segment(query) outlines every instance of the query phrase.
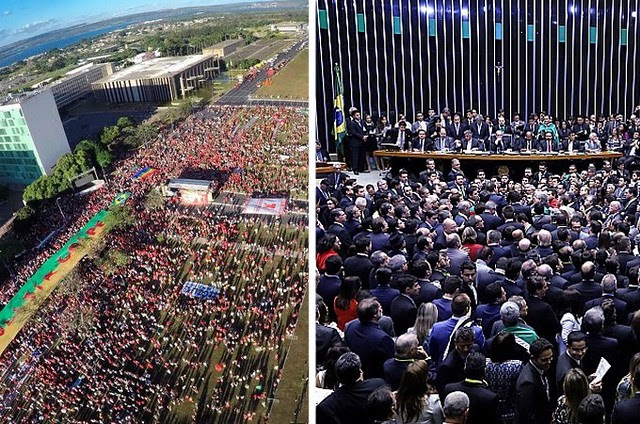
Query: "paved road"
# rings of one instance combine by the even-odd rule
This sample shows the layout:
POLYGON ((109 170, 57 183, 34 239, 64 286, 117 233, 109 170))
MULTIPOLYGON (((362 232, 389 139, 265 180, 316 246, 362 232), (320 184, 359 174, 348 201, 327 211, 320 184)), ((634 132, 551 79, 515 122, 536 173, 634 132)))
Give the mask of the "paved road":
MULTIPOLYGON (((265 103, 258 103, 249 100, 249 96, 255 93, 259 89, 258 84, 266 81, 268 67, 264 66, 257 74, 256 77, 248 81, 244 82, 237 87, 232 89, 227 93, 220 97, 216 102, 217 104, 230 105, 244 105, 251 104, 270 105, 293 106, 300 106, 299 102, 290 101, 285 103, 294 103, 290 105, 279 102, 275 102, 265 101, 265 103)), ((278 55, 275 62, 276 63, 282 60, 290 61, 298 54, 300 49, 308 42, 305 38, 296 43, 288 50, 278 55)), ((307 102, 304 102, 306 107, 307 102)))

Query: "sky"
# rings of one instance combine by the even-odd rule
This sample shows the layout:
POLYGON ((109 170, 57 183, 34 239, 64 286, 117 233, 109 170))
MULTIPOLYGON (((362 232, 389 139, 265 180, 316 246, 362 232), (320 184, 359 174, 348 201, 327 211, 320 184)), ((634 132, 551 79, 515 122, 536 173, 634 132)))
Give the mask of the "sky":
POLYGON ((212 5, 234 3, 248 0, 0 0, 0 45, 4 45, 51 31, 83 23, 97 22, 115 17, 150 11, 193 6, 212 5))

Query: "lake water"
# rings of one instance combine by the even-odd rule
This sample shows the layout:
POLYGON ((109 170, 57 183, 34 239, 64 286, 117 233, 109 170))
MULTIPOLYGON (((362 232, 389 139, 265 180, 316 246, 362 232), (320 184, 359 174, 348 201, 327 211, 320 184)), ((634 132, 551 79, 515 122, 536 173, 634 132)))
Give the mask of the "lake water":
MULTIPOLYGON (((122 29, 135 22, 131 21, 117 24, 99 29, 86 32, 47 42, 21 51, 5 58, 0 59, 0 67, 7 66, 31 56, 43 53, 56 48, 64 48, 74 44, 84 39, 90 38, 108 33, 113 31, 122 29)), ((1 53, 2 48, 0 48, 1 53)))

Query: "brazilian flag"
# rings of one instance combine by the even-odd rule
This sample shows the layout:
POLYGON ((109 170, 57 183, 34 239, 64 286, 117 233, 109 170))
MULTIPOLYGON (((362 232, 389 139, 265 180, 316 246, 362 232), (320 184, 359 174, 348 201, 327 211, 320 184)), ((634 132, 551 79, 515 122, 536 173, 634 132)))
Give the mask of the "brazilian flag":
POLYGON ((346 124, 344 112, 343 85, 339 66, 336 62, 334 70, 335 74, 334 89, 335 93, 334 104, 334 133, 336 144, 336 150, 340 155, 344 156, 344 145, 343 141, 346 135, 346 124))

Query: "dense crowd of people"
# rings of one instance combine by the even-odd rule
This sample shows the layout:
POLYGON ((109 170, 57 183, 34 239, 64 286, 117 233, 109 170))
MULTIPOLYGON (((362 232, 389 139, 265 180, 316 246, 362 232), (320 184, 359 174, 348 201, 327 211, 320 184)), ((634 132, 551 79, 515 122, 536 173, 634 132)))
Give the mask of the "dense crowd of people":
MULTIPOLYGON (((617 114, 606 120, 577 118, 556 128, 550 117, 539 113, 526 122, 498 117, 497 127, 510 127, 515 139, 539 136, 542 143, 550 133, 557 147, 565 138, 587 140, 594 131, 604 147, 623 152, 621 159, 588 163, 584 170, 569 161, 563 173, 551 173, 543 161, 527 169, 492 175, 486 170, 467 168, 457 159, 452 159, 450 170, 438 170, 433 159, 427 159, 425 170, 412 175, 406 169, 394 169, 374 184, 365 185, 341 170, 339 164, 316 186, 316 267, 318 271, 316 308, 316 385, 315 394, 317 423, 465 423, 538 424, 637 423, 640 406, 640 253, 639 173, 636 162, 637 143, 640 138, 640 121, 635 115, 624 122, 617 114)), ((430 112, 428 120, 419 115, 412 125, 402 117, 397 127, 388 126, 394 135, 405 125, 431 137, 430 123, 440 124, 443 132, 451 130, 441 124, 447 115, 430 112)), ((454 114, 454 124, 462 122, 459 114, 454 114)), ((357 111, 352 111, 353 120, 359 119, 357 111)), ((475 119, 471 110, 466 119, 475 119)))
POLYGON ((42 238, 58 225, 62 227, 43 250, 29 252, 21 258, 16 277, 2 285, 1 298, 5 304, 32 273, 98 211, 108 206, 117 194, 124 191, 133 193, 127 203, 134 222, 105 234, 103 254, 84 257, 73 272, 57 288, 0 356, 1 417, 16 422, 225 422, 268 421, 268 412, 281 378, 289 343, 285 338, 293 334, 306 287, 307 216, 300 201, 305 195, 301 190, 288 193, 293 201, 283 216, 246 215, 242 213, 247 194, 281 192, 283 187, 302 188, 306 181, 306 119, 299 111, 286 108, 208 107, 196 113, 174 129, 164 128, 159 138, 116 164, 108 185, 85 196, 64 196, 60 202, 66 220, 56 216, 57 208, 45 211, 26 239, 42 238), (214 203, 207 206, 184 205, 176 195, 159 205, 147 203, 148 193, 172 177, 194 178, 214 174, 219 192, 214 203), (204 299, 180 294, 185 281, 212 285, 220 289, 218 298, 204 299), (109 255, 115 251, 127 258, 114 269, 103 266, 109 255), (157 170, 147 178, 133 181, 131 177, 143 165, 157 170))

